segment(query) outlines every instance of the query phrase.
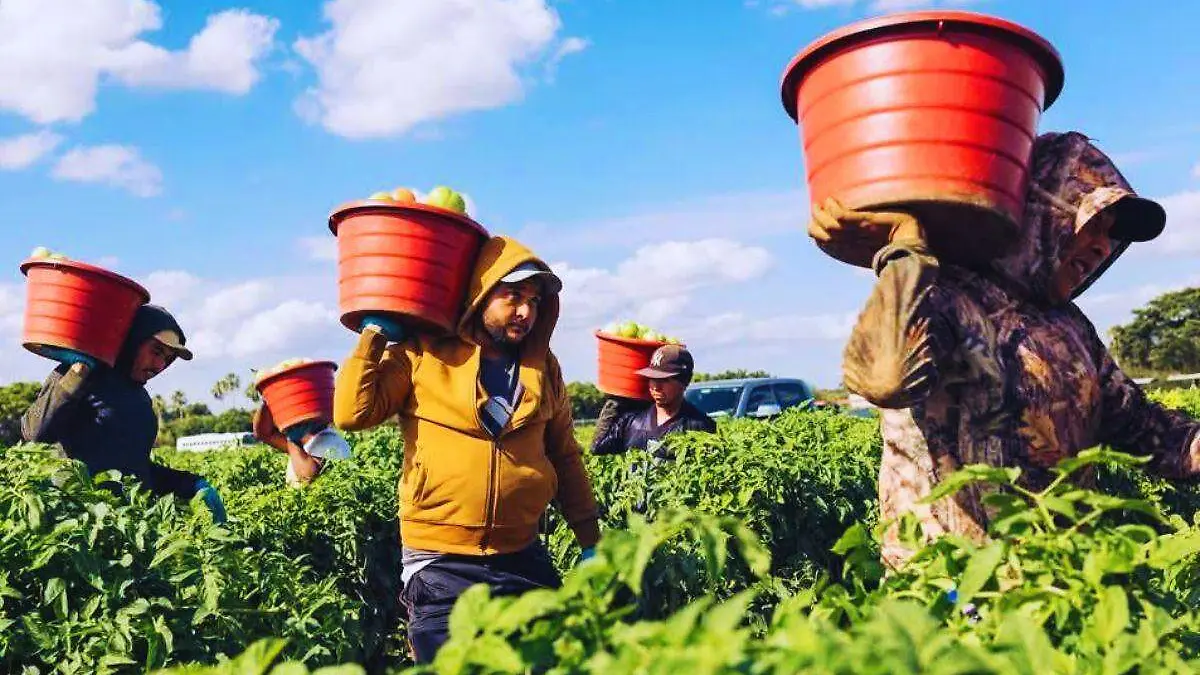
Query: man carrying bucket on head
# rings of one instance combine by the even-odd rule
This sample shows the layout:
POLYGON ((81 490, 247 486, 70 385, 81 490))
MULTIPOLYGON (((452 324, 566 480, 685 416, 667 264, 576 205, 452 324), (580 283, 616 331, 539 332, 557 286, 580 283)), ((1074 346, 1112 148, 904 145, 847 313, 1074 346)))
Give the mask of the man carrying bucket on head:
POLYGON ((668 344, 658 348, 653 355, 649 367, 637 371, 638 375, 648 378, 651 402, 631 401, 609 397, 601 409, 592 446, 592 452, 599 455, 624 453, 632 448, 651 450, 657 455, 662 447, 662 439, 669 434, 693 431, 716 432, 716 424, 710 417, 683 398, 694 373, 694 359, 684 346, 668 344))
MULTIPOLYGON (((881 408, 884 445, 879 487, 882 519, 889 521, 909 512, 916 515, 927 539, 950 533, 984 539, 990 515, 979 486, 971 486, 929 505, 921 501, 948 473, 971 463, 1021 467, 1023 481, 1035 490, 1047 484, 1055 463, 1100 443, 1154 458, 1147 468, 1169 478, 1200 475, 1200 423, 1151 403, 1114 362, 1093 327, 1072 301, 1132 242, 1154 239, 1166 224, 1162 207, 1137 196, 1109 159, 1080 133, 1045 134, 1035 141, 1021 238, 1013 252, 976 271, 941 263, 929 253, 921 224, 909 214, 847 211, 834 201, 815 209, 810 234, 829 245, 852 241, 868 228, 883 227, 891 230, 891 242, 874 257, 878 280, 847 345, 843 370, 847 387, 881 408)), ((883 556, 889 565, 900 565, 911 553, 900 544, 895 526, 885 533, 883 556)))
POLYGON ((254 436, 264 443, 288 455, 288 464, 285 475, 285 483, 293 488, 311 483, 327 466, 327 460, 345 459, 350 456, 350 445, 329 423, 318 421, 300 423, 282 431, 277 428, 268 406, 263 403, 255 413, 253 420, 254 436))
POLYGON ((496 595, 560 586, 560 578, 538 536, 539 521, 551 500, 556 502, 588 558, 600 536, 597 507, 573 432, 571 409, 559 363, 548 346, 559 314, 560 279, 522 244, 505 237, 493 237, 484 244, 468 284, 467 303, 454 336, 409 335, 391 317, 369 316, 362 321, 360 340, 337 374, 334 416, 338 428, 364 430, 398 415, 405 451, 400 489, 401 537, 403 546, 402 599, 408 608, 408 634, 417 662, 429 663, 448 636, 448 617, 455 601, 471 584, 487 583, 496 595))
POLYGON ((73 350, 59 349, 43 352, 62 363, 46 380, 35 402, 22 417, 22 435, 28 442, 59 443, 68 457, 83 462, 92 474, 112 470, 136 477, 156 495, 172 495, 184 499, 200 496, 211 511, 216 522, 223 523, 226 517, 223 503, 214 488, 201 476, 155 464, 150 457, 158 432, 158 419, 145 385, 179 358, 191 361, 192 353, 186 347, 183 332, 174 318, 164 308, 147 304, 139 307, 113 369, 73 350))

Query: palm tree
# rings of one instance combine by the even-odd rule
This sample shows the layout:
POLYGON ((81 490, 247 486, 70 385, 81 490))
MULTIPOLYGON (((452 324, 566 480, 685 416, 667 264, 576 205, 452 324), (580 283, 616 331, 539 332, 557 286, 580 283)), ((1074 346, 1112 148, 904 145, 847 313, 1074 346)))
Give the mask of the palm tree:
POLYGON ((171 394, 170 401, 171 407, 176 417, 183 417, 187 415, 187 409, 188 401, 185 393, 180 390, 176 390, 171 394))
POLYGON ((241 388, 241 382, 240 377, 235 373, 232 372, 225 375, 213 385, 212 394, 217 400, 222 400, 225 396, 234 392, 241 388))
POLYGON ((261 395, 257 388, 254 378, 251 378, 244 391, 245 397, 255 404, 261 401, 261 395))

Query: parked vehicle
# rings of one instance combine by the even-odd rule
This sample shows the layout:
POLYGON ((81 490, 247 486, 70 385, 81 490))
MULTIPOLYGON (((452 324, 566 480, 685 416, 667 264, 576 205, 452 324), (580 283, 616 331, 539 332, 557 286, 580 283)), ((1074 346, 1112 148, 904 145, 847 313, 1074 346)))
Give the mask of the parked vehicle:
POLYGON ((258 440, 250 432, 237 432, 233 433, 208 433, 182 437, 176 440, 176 450, 181 451, 201 452, 229 447, 239 447, 257 444, 258 440))
POLYGON ((745 379, 715 380, 692 383, 685 392, 685 399, 711 417, 749 417, 762 418, 776 415, 784 410, 798 406, 812 407, 815 403, 814 389, 803 380, 794 378, 749 378, 745 379))

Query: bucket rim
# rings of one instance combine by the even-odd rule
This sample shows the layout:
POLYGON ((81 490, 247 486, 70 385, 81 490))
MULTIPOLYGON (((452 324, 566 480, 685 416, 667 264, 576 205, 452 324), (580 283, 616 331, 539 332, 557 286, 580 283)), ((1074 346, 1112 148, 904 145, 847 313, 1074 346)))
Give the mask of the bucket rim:
POLYGON ((947 24, 977 32, 997 32, 1012 36, 1028 50, 1042 67, 1046 76, 1046 92, 1041 111, 1047 111, 1061 93, 1065 82, 1065 73, 1061 56, 1050 42, 1033 30, 1011 21, 987 14, 958 10, 923 10, 897 13, 857 21, 826 33, 808 45, 793 58, 785 69, 781 82, 781 95, 784 109, 793 120, 799 123, 796 96, 800 82, 816 63, 828 54, 856 40, 899 32, 916 27, 927 26, 939 31, 947 24))
POLYGON ((330 360, 320 360, 294 365, 289 367, 275 372, 255 382, 255 387, 261 394, 265 388, 267 384, 283 376, 295 373, 296 371, 316 367, 327 367, 334 371, 338 369, 338 364, 330 360))
POLYGON ((373 212, 385 213, 408 212, 416 212, 441 216, 454 221, 474 231, 486 239, 491 236, 484 226, 467 215, 436 206, 418 203, 404 204, 373 199, 349 201, 339 206, 329 215, 328 224, 330 231, 336 236, 341 222, 350 216, 373 212))
POLYGON ((20 268, 21 273, 27 277, 30 269, 37 267, 56 269, 64 268, 93 274, 121 284, 137 292, 142 297, 142 305, 150 302, 150 293, 144 286, 130 278, 99 266, 75 260, 57 260, 46 258, 30 258, 21 263, 20 268))

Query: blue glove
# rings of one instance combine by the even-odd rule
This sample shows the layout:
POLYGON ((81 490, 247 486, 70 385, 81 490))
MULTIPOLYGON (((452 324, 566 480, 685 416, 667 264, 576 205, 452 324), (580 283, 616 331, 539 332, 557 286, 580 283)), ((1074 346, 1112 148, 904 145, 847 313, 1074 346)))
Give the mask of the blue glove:
POLYGON ((359 328, 360 332, 368 326, 374 326, 378 328, 385 337, 392 342, 399 342, 404 340, 406 336, 406 331, 403 325, 399 321, 392 317, 384 315, 366 315, 360 322, 359 328))
POLYGON ((41 354, 53 360, 58 361, 69 367, 76 363, 81 363, 90 369, 94 369, 97 364, 96 360, 90 356, 78 351, 59 347, 45 347, 41 349, 41 354))
POLYGON ((579 563, 582 563, 592 559, 595 557, 595 550, 594 546, 590 547, 583 548, 580 556, 579 563))
POLYGON ((328 425, 317 420, 311 420, 297 424, 283 431, 285 436, 295 445, 302 446, 304 437, 309 434, 315 434, 324 429, 328 425))
POLYGON ((214 523, 220 525, 225 523, 227 519, 227 515, 222 501, 216 490, 205 479, 201 478, 195 482, 195 490, 197 495, 201 496, 209 510, 211 511, 214 523))

